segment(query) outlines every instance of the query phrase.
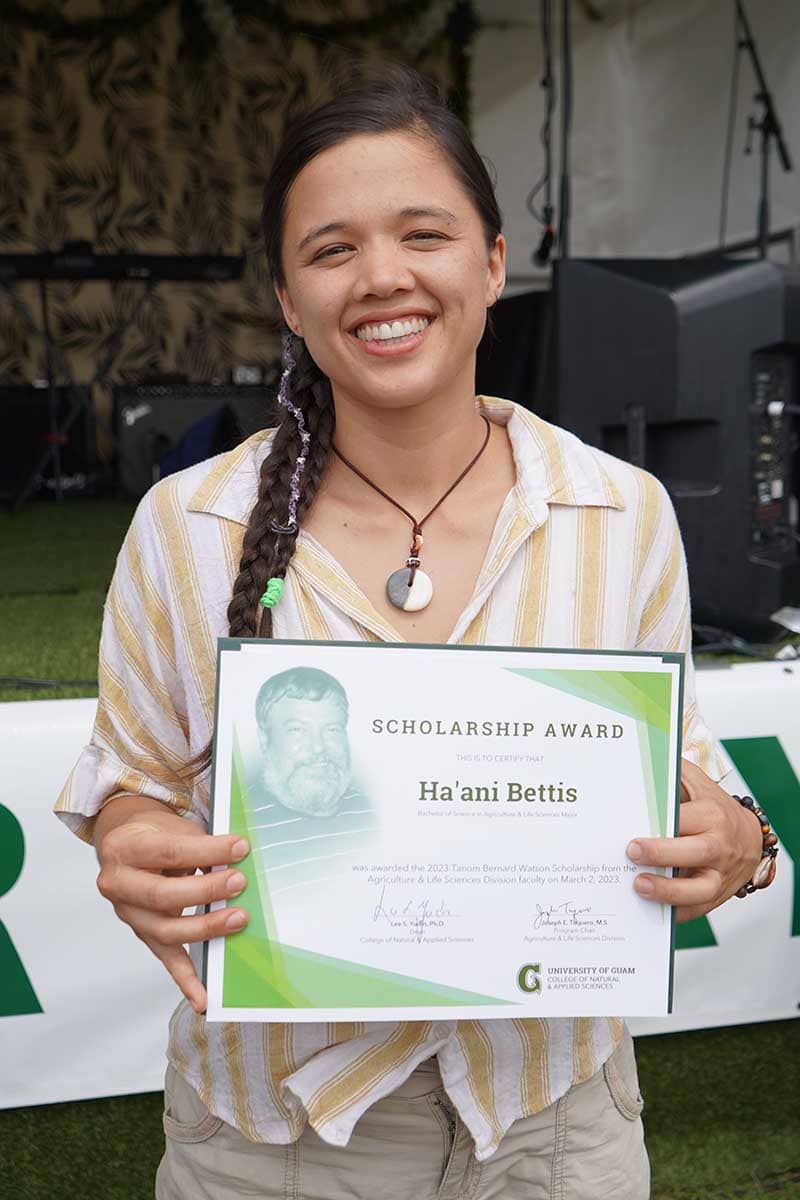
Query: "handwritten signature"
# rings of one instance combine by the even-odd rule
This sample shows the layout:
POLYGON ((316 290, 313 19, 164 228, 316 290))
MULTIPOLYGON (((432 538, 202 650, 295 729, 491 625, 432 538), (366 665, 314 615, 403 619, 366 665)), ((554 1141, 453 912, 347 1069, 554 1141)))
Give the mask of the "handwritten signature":
POLYGON ((373 923, 386 922, 391 928, 407 930, 419 940, 424 932, 431 928, 442 928, 447 919, 457 917, 456 913, 452 912, 443 900, 437 904, 429 897, 413 898, 402 904, 392 904, 387 898, 387 885, 381 885, 380 894, 372 912, 373 923))
POLYGON ((537 913, 532 924, 535 929, 546 927, 575 927, 605 925, 608 918, 615 914, 603 914, 588 916, 592 911, 592 906, 578 906, 572 901, 565 901, 556 905, 550 905, 545 908, 537 904, 537 913))

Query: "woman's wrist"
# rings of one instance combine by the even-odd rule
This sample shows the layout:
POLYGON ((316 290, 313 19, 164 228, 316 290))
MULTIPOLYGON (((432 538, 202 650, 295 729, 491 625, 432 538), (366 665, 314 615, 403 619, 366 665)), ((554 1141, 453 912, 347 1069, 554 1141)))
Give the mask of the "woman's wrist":
MULTIPOLYGON (((124 824, 134 821, 147 823, 147 817, 170 815, 182 820, 169 805, 148 796, 127 794, 113 797, 105 803, 95 819, 93 834, 93 843, 98 854, 103 840, 111 831, 124 824)), ((159 830, 164 827, 159 824, 159 830)))
POLYGON ((778 839, 772 830, 766 814, 755 802, 752 797, 733 795, 735 801, 755 818, 755 822, 748 817, 749 840, 753 843, 753 852, 754 867, 746 882, 736 892, 737 897, 742 898, 766 887, 773 881, 776 871, 776 860, 778 849, 778 839), (755 844, 756 835, 758 839, 757 848, 755 844))

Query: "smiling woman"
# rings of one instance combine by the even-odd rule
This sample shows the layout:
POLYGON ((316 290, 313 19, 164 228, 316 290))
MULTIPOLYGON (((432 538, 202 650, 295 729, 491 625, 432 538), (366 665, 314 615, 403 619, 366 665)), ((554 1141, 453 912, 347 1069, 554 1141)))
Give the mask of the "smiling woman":
MULTIPOLYGON (((371 603, 390 621, 401 611, 407 637, 445 641, 470 595, 501 506, 514 480, 513 454, 505 431, 482 420, 474 400, 475 354, 486 324, 486 312, 503 289, 505 248, 496 201, 486 168, 457 120, 419 78, 397 71, 382 85, 372 85, 369 107, 357 91, 327 107, 339 119, 301 124, 279 151, 265 196, 264 225, 268 259, 287 326, 302 342, 299 367, 308 371, 336 418, 336 453, 324 471, 325 505, 311 506, 315 493, 313 473, 299 497, 304 529, 337 557, 351 560, 350 572, 371 603), (436 588, 420 566, 423 514, 431 515, 457 481, 459 503, 435 513, 440 535, 425 561, 436 566, 436 588), (484 446, 485 430, 489 437, 480 471, 463 478, 484 446), (377 482, 364 474, 377 457, 385 460, 377 482), (371 502, 366 486, 382 494, 384 505, 371 502), (410 546, 403 569, 403 543, 410 546)), ((281 504, 270 482, 270 504, 281 504)), ((268 631, 269 616, 261 617, 261 632, 268 631)))
MULTIPOLYGON (((287 130, 266 184, 263 219, 267 258, 286 325, 281 426, 255 435, 235 451, 172 476, 150 491, 133 520, 106 603, 97 728, 57 803, 60 816, 98 847, 100 891, 168 968, 186 996, 171 1021, 166 1100, 167 1149, 156 1181, 159 1200, 194 1197, 425 1198, 554 1196, 643 1200, 649 1190, 632 1041, 620 1018, 275 1025, 205 1023, 206 995, 184 946, 240 930, 248 914, 230 904, 246 884, 232 864, 249 853, 234 837, 208 837, 208 747, 214 711, 214 645, 220 636, 690 651, 689 602, 680 536, 668 496, 654 478, 587 446, 508 401, 474 395, 476 349, 504 281, 505 246, 490 178, 466 131, 429 84, 411 71, 392 68, 301 117, 287 130), (190 916, 181 910, 223 899, 228 906, 190 916)), ((637 890, 688 918, 719 905, 751 877, 761 854, 760 824, 713 783, 727 765, 696 710, 689 655, 684 700, 685 788, 680 837, 630 842, 629 854, 650 866, 679 866, 681 878, 637 874, 637 890)), ((350 795, 342 697, 295 693, 266 721, 261 743, 265 792, 299 769, 290 811, 271 823, 318 822, 310 837, 362 836, 370 813, 350 795)), ((267 826, 279 809, 266 795, 267 826)))

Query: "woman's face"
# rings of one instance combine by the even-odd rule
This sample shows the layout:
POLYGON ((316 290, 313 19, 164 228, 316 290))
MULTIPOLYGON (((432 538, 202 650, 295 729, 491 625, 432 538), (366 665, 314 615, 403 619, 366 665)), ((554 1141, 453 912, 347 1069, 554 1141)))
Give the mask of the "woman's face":
POLYGON ((435 143, 408 133, 356 135, 317 156, 299 173, 288 196, 283 244, 284 287, 275 286, 287 323, 305 342, 316 363, 332 382, 336 403, 347 400, 372 407, 403 408, 474 387, 475 352, 484 329, 487 308, 497 297, 504 283, 505 242, 501 236, 490 251, 478 212, 435 143))

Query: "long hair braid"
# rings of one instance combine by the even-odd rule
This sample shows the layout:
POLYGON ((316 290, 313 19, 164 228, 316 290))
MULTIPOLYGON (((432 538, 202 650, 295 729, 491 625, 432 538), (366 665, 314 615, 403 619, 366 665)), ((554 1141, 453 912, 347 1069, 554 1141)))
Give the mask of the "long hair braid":
MULTIPOLYGON (((276 533, 270 527, 274 517, 280 524, 286 520, 292 473, 302 445, 293 416, 287 411, 274 436, 270 452, 262 463, 257 500, 251 512, 244 538, 239 568, 227 614, 230 637, 272 637, 272 613, 259 603, 269 577, 284 578, 295 549, 297 534, 276 533)), ((306 427, 311 436, 297 509, 298 525, 311 506, 319 488, 331 451, 335 425, 335 414, 330 384, 304 346, 296 356, 296 365, 290 384, 292 402, 303 411, 306 427)), ((188 761, 183 771, 191 784, 211 767, 213 746, 210 741, 204 749, 188 761)))
MULTIPOLYGON (((276 533, 271 527, 271 521, 285 522, 289 501, 291 480, 297 458, 303 451, 296 422, 288 411, 275 433, 271 449, 261 467, 258 495, 244 537, 239 568, 228 609, 229 637, 270 637, 272 633, 272 610, 260 607, 259 602, 269 578, 284 578, 296 546, 297 534, 276 533)), ((297 356, 290 384, 292 402, 302 410, 310 437, 297 509, 298 526, 314 501, 330 455, 333 441, 335 418, 330 385, 304 346, 297 356)))

